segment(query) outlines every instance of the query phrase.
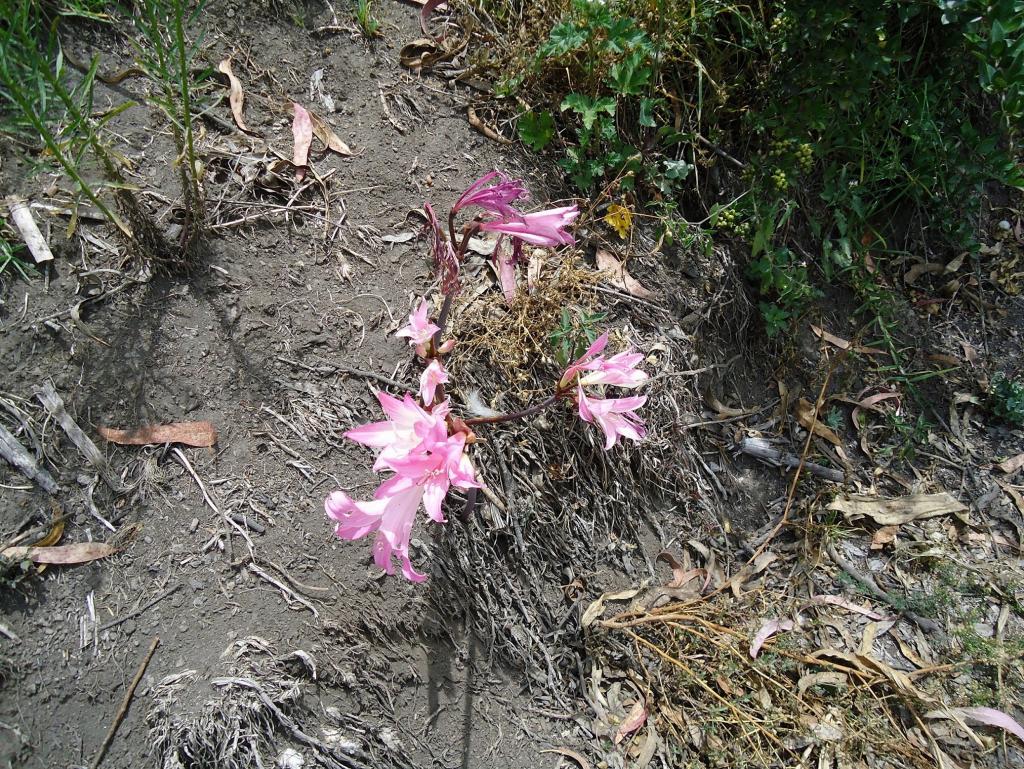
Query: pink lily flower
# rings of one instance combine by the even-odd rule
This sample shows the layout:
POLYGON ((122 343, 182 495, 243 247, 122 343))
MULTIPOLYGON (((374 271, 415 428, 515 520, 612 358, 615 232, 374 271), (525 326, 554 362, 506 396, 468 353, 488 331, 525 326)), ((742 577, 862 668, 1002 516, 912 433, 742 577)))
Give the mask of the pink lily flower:
POLYGON ((569 387, 576 376, 583 371, 588 370, 595 360, 599 360, 598 356, 605 348, 609 340, 609 333, 605 332, 593 342, 583 355, 569 366, 561 377, 558 386, 560 390, 564 390, 569 387))
POLYGON ((408 337, 410 345, 420 348, 432 339, 435 333, 439 330, 438 326, 430 322, 428 318, 429 304, 426 299, 422 299, 417 310, 410 314, 408 324, 395 333, 395 337, 408 337))
POLYGON ((438 359, 433 359, 424 371, 420 379, 420 387, 419 394, 424 406, 430 406, 434 399, 437 386, 449 382, 449 377, 441 363, 438 359))
POLYGON ((481 223, 480 227, 481 231, 491 231, 507 234, 522 241, 536 246, 553 247, 558 245, 571 244, 575 242, 573 238, 564 228, 571 224, 579 214, 578 207, 573 205, 566 207, 546 210, 520 215, 514 218, 502 218, 481 223))
POLYGON ((465 208, 475 206, 494 213, 506 219, 517 218, 523 216, 510 205, 517 200, 528 198, 528 192, 523 181, 510 179, 506 174, 495 170, 485 175, 476 181, 465 191, 452 208, 453 213, 465 208), (501 180, 490 186, 486 186, 495 179, 501 180))
POLYGON ((342 491, 333 492, 324 503, 327 515, 338 522, 334 533, 341 539, 355 540, 373 532, 378 532, 372 548, 375 563, 389 575, 394 574, 393 555, 398 555, 403 575, 410 581, 423 582, 427 576, 418 572, 412 567, 408 552, 412 526, 415 519, 415 514, 424 495, 424 487, 413 485, 387 496, 378 494, 376 499, 364 502, 355 501, 342 491))
POLYGON ((415 453, 393 463, 392 468, 398 474, 381 484, 379 493, 388 495, 404 489, 411 484, 423 487, 423 503, 428 516, 437 523, 445 523, 442 511, 442 502, 452 485, 464 489, 479 487, 472 464, 465 452, 466 435, 460 432, 455 434, 428 453, 415 453))
POLYGON ((388 419, 386 421, 361 425, 345 433, 345 437, 355 442, 381 450, 373 467, 375 471, 392 468, 392 462, 403 459, 413 452, 434 450, 447 439, 447 427, 445 420, 450 410, 447 400, 428 411, 418 405, 410 394, 406 394, 402 401, 383 391, 378 391, 376 395, 388 419))
POLYGON ((596 423, 603 431, 606 437, 605 451, 612 448, 621 436, 639 442, 646 436, 646 430, 642 419, 634 412, 647 401, 647 396, 637 396, 614 399, 588 398, 582 388, 578 385, 578 405, 580 418, 589 423, 596 423))
POLYGON ((586 369, 592 372, 580 377, 580 385, 612 385, 631 389, 643 385, 649 378, 645 372, 636 368, 644 357, 641 353, 634 353, 626 351, 615 355, 607 359, 600 357, 585 365, 586 369))
POLYGON ((389 575, 394 573, 393 556, 399 557, 404 577, 418 583, 427 578, 412 567, 408 552, 411 532, 421 501, 428 516, 435 522, 445 522, 441 505, 452 485, 465 489, 479 487, 472 464, 464 452, 466 435, 460 432, 441 441, 434 442, 427 451, 412 451, 388 461, 388 467, 397 473, 381 484, 370 501, 355 501, 342 491, 332 493, 324 503, 327 515, 338 522, 334 533, 340 538, 352 541, 377 531, 373 547, 374 562, 389 575))

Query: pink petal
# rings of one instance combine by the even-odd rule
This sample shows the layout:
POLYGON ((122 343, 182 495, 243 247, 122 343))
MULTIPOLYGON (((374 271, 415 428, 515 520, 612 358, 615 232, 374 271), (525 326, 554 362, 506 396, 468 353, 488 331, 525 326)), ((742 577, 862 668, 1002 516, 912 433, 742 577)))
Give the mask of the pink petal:
POLYGON ((395 440, 395 431, 393 422, 378 422, 358 426, 346 432, 343 436, 350 440, 365 445, 378 448, 387 446, 395 440))
POLYGON ((789 619, 777 619, 767 620, 758 631, 751 643, 749 651, 751 658, 756 658, 765 641, 775 634, 781 631, 791 631, 795 626, 793 621, 789 619))

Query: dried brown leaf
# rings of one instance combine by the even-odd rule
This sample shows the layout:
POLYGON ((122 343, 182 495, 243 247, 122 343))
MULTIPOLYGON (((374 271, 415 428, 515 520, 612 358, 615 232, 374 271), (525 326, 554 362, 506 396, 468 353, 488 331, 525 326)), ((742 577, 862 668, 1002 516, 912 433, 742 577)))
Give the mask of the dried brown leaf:
POLYGON ((641 727, 647 719, 647 711, 643 700, 637 700, 632 707, 630 711, 617 728, 614 738, 614 744, 620 744, 624 738, 641 727))
POLYGON ((557 747, 559 748, 552 748, 539 751, 541 753, 551 753, 556 754, 570 758, 578 763, 581 769, 591 769, 591 765, 586 758, 576 751, 568 748, 557 747))
POLYGON ((329 124, 323 119, 313 112, 308 112, 312 125, 312 130, 314 134, 324 145, 329 150, 333 151, 342 156, 351 156, 352 152, 348 145, 338 137, 329 124))
POLYGON ((867 517, 883 526, 893 525, 897 526, 914 520, 965 512, 969 509, 945 491, 934 494, 921 494, 895 498, 886 498, 867 495, 853 495, 838 497, 827 509, 842 512, 847 519, 852 521, 867 517))
POLYGON ((294 117, 292 127, 294 143, 293 158, 293 163, 296 167, 296 180, 304 179, 313 133, 313 126, 309 112, 297 102, 293 102, 294 117))
POLYGON ((218 70, 228 78, 229 84, 229 102, 233 118, 239 129, 246 133, 252 133, 245 124, 243 116, 244 100, 244 92, 240 81, 233 72, 230 58, 226 58, 218 64, 218 70))
POLYGON ((598 248, 596 254, 596 263, 598 270, 608 274, 612 283, 634 297, 642 299, 649 299, 654 297, 655 293, 646 288, 631 276, 625 267, 625 263, 606 250, 598 248))
POLYGON ((1000 463, 997 465, 998 469, 1007 474, 1015 472, 1024 466, 1024 453, 1021 453, 1000 463))
POLYGON ((97 427, 99 434, 107 440, 120 445, 145 445, 171 443, 178 443, 195 447, 209 447, 217 444, 217 429, 208 421, 194 421, 157 425, 143 426, 132 431, 105 427, 97 427))
POLYGON ((834 432, 820 421, 816 419, 816 409, 807 399, 801 398, 795 405, 794 409, 797 419, 804 428, 825 439, 837 447, 842 445, 842 442, 834 432))
POLYGON ((21 560, 28 559, 35 563, 61 565, 71 565, 83 563, 105 557, 117 552, 117 548, 107 543, 93 542, 85 542, 66 545, 49 547, 21 546, 10 547, 2 551, 0 556, 12 560, 21 560))
POLYGON ((756 658, 765 641, 775 634, 779 632, 792 630, 795 626, 792 620, 784 618, 775 618, 767 621, 763 624, 754 637, 749 648, 749 654, 751 658, 756 658))

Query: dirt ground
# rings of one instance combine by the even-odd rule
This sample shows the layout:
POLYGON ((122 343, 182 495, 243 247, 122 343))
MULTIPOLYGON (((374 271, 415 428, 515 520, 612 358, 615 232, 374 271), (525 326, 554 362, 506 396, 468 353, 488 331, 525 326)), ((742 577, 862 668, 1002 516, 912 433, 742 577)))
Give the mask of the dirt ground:
MULTIPOLYGON (((649 360, 674 354, 670 377, 686 371, 689 402, 651 431, 681 446, 700 428, 702 449, 663 477, 687 476, 690 492, 636 525, 623 524, 621 542, 596 527, 589 546, 610 554, 598 566, 512 575, 552 598, 552 623, 579 669, 578 682, 560 692, 494 650, 501 644, 468 631, 465 606, 444 610, 453 588, 383 577, 371 562, 368 543, 336 541, 323 511, 324 496, 339 488, 364 496, 375 484, 364 450, 341 439, 345 429, 379 417, 372 391, 385 379, 415 381, 407 346, 392 334, 433 280, 415 211, 428 199, 443 211, 472 180, 496 166, 526 177, 539 204, 560 193, 557 176, 482 136, 465 119, 468 90, 400 67, 397 49, 420 34, 416 7, 378 2, 384 37, 367 43, 346 18, 335 28, 330 9, 311 3, 304 14, 278 14, 255 3, 213 3, 205 18, 204 60, 213 65, 229 54, 247 90, 246 118, 265 143, 207 122, 202 138, 211 229, 196 270, 182 277, 151 274, 121 257, 101 226, 85 221, 88 238, 64 239, 59 215, 45 220, 57 260, 43 277, 6 286, 1 311, 2 418, 58 480, 67 541, 120 541, 120 553, 88 564, 6 576, 0 602, 0 767, 90 767, 145 656, 160 638, 102 767, 308 766, 534 768, 582 765, 567 749, 602 766, 639 766, 638 751, 600 734, 596 673, 621 663, 584 638, 580 614, 603 592, 666 582, 672 570, 654 561, 660 550, 690 542, 724 548, 723 567, 741 564, 782 510, 788 477, 732 450, 735 441, 772 432, 800 451, 800 427, 778 428, 781 379, 796 397, 813 398, 827 360, 813 334, 785 353, 794 374, 778 374, 775 354, 738 321, 742 299, 727 294, 728 258, 715 279, 668 277, 657 259, 640 259, 631 270, 662 293, 651 305, 611 298, 638 314, 649 360), (350 157, 315 151, 312 166, 329 193, 274 186, 267 147, 291 156, 290 98, 317 109, 354 152, 350 157), (209 419, 219 432, 216 448, 114 446, 99 439, 96 427, 123 427, 209 419), (103 473, 85 460, 33 393, 49 380, 72 418, 100 446, 109 465, 103 473), (310 91, 313 77, 327 97, 310 91)), ((953 436, 937 428, 917 479, 895 461, 855 457, 862 490, 944 488, 970 505, 970 520, 919 534, 970 549, 972 574, 997 552, 1004 604, 984 597, 975 621, 984 637, 1020 638, 1021 517, 1013 495, 992 480, 994 463, 1024 450, 1021 432, 986 423, 960 399, 953 436), (956 466, 969 453, 977 466, 956 466)), ((1021 299, 1008 298, 1002 327, 981 329, 969 313, 924 317, 919 354, 966 355, 965 343, 993 370, 1019 371, 1021 299)), ((171 139, 144 106, 136 106, 114 123, 151 205, 165 217, 175 190, 171 139)), ((0 469, 0 533, 5 537, 57 515, 48 496, 6 465, 0 469)), ((98 51, 108 72, 127 65, 125 42, 101 27, 77 26, 64 41, 80 60, 98 51)), ((6 152, 2 193, 61 200, 56 177, 32 175, 6 152)), ((860 531, 845 555, 879 575, 897 559, 869 549, 872 531, 860 531)), ((427 565, 443 545, 421 526, 412 559, 427 565)), ((861 390, 863 368, 840 366, 831 374, 843 392, 861 390)), ((1023 766, 1020 745, 988 750, 986 764, 1023 766)), ((936 403, 972 391, 975 375, 935 388, 936 403)), ((835 310, 821 321, 840 336, 854 332, 853 319, 835 310)), ((662 746, 643 765, 682 766, 674 749, 662 746)), ((630 495, 613 476, 593 496, 630 495)), ((1005 698, 1023 690, 1010 660, 1005 698)), ((125 94, 101 86, 99 100, 119 101, 125 94)), ((520 626, 499 626, 513 646, 520 626)), ((514 432, 502 444, 520 450, 514 432)))

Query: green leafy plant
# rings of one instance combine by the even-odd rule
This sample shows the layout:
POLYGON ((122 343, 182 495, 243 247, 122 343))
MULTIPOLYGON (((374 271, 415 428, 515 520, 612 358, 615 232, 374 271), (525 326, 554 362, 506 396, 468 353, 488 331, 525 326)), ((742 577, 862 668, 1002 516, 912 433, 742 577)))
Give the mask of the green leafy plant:
POLYGON ((587 347, 598 338, 600 325, 607 319, 607 312, 590 313, 577 309, 563 308, 558 328, 548 336, 558 365, 564 368, 583 354, 587 347))
POLYGON ((23 280, 28 280, 35 272, 34 267, 28 262, 21 258, 23 247, 21 243, 14 242, 5 225, 0 225, 0 278, 9 273, 13 273, 23 280))
POLYGON ((1015 425, 1024 425, 1024 383, 1015 378, 1010 378, 1000 373, 995 375, 992 380, 988 401, 988 406, 991 413, 1002 420, 1015 425))
POLYGON ((365 37, 371 39, 380 35, 381 22, 376 17, 373 12, 371 5, 371 0, 356 0, 355 7, 353 13, 355 19, 365 37))
POLYGON ((187 255, 200 237, 204 226, 204 202, 200 181, 201 167, 195 146, 193 108, 192 64, 202 39, 191 42, 186 35, 186 27, 196 20, 205 7, 207 0, 202 0, 191 9, 188 0, 140 0, 133 18, 139 35, 134 44, 137 64, 157 86, 157 94, 150 100, 167 118, 178 153, 177 169, 183 197, 184 219, 179 247, 182 254, 187 255))
POLYGON ((55 37, 40 14, 38 6, 29 0, 21 0, 10 9, 11 14, 5 25, 0 25, 0 101, 3 105, 3 131, 19 137, 30 146, 40 140, 50 160, 58 165, 75 185, 79 193, 88 200, 133 244, 138 240, 136 234, 107 202, 103 194, 105 188, 112 189, 122 211, 136 204, 111 152, 101 139, 99 130, 125 107, 108 111, 99 119, 92 118, 93 88, 97 64, 95 60, 73 88, 66 84, 63 58, 55 37), (102 182, 90 178, 83 165, 87 153, 100 164, 106 179, 102 182))

